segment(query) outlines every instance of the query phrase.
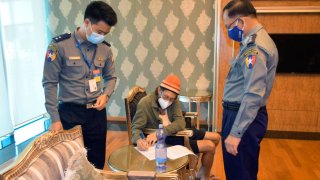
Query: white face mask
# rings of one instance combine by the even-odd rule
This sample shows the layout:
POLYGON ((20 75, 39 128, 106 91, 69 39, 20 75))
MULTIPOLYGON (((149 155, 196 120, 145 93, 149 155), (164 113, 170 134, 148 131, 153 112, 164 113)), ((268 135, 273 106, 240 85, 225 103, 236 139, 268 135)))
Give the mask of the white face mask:
POLYGON ((92 33, 90 34, 92 35, 88 35, 87 32, 87 30, 85 26, 86 36, 88 41, 94 44, 98 44, 103 42, 104 40, 104 36, 97 33, 93 31, 92 32, 92 27, 90 22, 90 28, 92 33))
POLYGON ((162 109, 166 109, 168 107, 173 103, 167 100, 162 99, 164 98, 159 98, 158 101, 162 109))

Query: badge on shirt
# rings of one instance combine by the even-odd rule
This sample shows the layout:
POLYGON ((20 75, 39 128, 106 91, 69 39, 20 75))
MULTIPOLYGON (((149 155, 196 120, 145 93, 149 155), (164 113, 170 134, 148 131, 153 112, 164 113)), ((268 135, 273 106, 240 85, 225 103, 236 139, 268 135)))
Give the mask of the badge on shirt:
POLYGON ((52 62, 56 59, 57 49, 56 45, 52 44, 51 43, 48 47, 48 49, 46 53, 46 59, 48 62, 52 62))
POLYGON ((245 50, 243 54, 245 57, 246 57, 251 54, 256 55, 258 55, 258 50, 257 52, 256 48, 249 48, 245 50))
POLYGON ((71 56, 70 55, 69 60, 80 60, 81 59, 80 56, 71 56))
POLYGON ((56 53, 51 50, 48 50, 46 54, 46 60, 49 62, 53 62, 56 58, 56 53))
POLYGON ((95 69, 97 70, 93 70, 93 77, 97 83, 101 81, 101 73, 99 69, 95 69))
POLYGON ((247 56, 245 61, 246 65, 246 66, 248 69, 252 69, 256 61, 256 55, 251 54, 247 56))

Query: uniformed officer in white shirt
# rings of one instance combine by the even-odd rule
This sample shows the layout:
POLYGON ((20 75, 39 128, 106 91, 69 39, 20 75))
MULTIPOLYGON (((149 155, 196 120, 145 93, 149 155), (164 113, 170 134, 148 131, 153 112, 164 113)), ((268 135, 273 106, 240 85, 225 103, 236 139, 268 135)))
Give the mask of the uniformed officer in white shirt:
POLYGON ((224 87, 223 104, 223 113, 222 140, 225 171, 227 179, 246 180, 257 179, 260 143, 266 132, 268 119, 266 107, 267 100, 271 92, 275 77, 278 60, 278 51, 273 41, 259 22, 256 17, 256 10, 249 0, 232 0, 223 8, 223 20, 228 32, 229 37, 233 40, 241 43, 239 54, 232 60, 230 70, 224 87))
POLYGON ((48 47, 44 64, 43 83, 45 94, 45 105, 52 121, 51 129, 56 130, 69 129, 77 125, 82 125, 84 144, 88 151, 88 159, 98 168, 103 169, 105 161, 106 137, 106 105, 110 97, 114 90, 116 82, 115 69, 112 52, 108 43, 104 41, 104 37, 109 33, 111 29, 117 22, 117 16, 114 10, 107 3, 100 1, 94 1, 89 4, 85 10, 84 21, 81 27, 77 28, 73 33, 60 35, 54 38, 48 47))

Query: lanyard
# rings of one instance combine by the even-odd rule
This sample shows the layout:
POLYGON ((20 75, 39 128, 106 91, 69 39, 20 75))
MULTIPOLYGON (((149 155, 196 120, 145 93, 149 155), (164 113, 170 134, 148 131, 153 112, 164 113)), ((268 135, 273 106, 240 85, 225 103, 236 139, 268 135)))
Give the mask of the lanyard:
POLYGON ((96 54, 96 48, 94 49, 94 53, 90 64, 87 58, 83 52, 80 46, 80 44, 76 38, 74 33, 75 42, 76 40, 76 45, 79 50, 80 51, 84 61, 88 67, 89 69, 90 70, 95 58, 96 54))

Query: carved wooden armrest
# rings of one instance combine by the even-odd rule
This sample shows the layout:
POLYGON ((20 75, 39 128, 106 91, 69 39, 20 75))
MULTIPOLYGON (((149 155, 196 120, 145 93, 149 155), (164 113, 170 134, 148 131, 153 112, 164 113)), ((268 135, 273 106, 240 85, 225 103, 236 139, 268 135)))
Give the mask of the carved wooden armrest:
POLYGON ((114 179, 112 180, 120 179, 118 180, 123 179, 127 179, 127 174, 128 176, 127 172, 116 172, 104 170, 101 170, 97 169, 104 178, 105 179, 114 179))

